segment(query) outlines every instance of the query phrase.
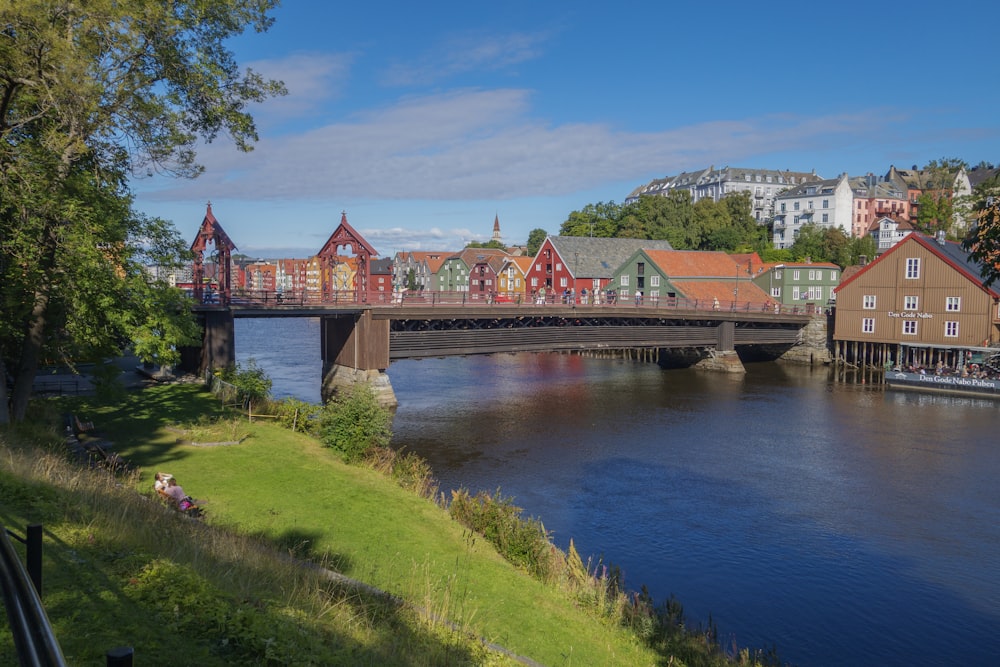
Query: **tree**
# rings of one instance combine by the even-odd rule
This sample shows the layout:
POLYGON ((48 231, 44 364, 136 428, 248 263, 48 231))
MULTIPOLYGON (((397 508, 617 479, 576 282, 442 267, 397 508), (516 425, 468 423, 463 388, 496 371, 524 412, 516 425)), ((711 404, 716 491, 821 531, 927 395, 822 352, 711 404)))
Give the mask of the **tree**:
POLYGON ((622 208, 614 201, 586 205, 582 211, 572 211, 566 221, 562 223, 559 234, 563 236, 594 237, 615 237, 622 208))
POLYGON ((209 142, 224 131, 240 150, 250 150, 257 136, 246 105, 283 92, 283 86, 248 70, 241 73, 225 42, 249 28, 265 32, 276 0, 220 0, 209 4, 192 0, 95 0, 85 3, 21 0, 0 5, 0 278, 4 283, 0 331, 0 375, 14 374, 9 418, 22 419, 41 358, 75 358, 121 350, 135 335, 140 337, 137 347, 146 357, 166 356, 190 334, 190 314, 177 293, 145 277, 141 265, 144 254, 161 254, 166 263, 178 261, 182 245, 175 230, 162 221, 148 220, 133 211, 127 180, 131 174, 160 172, 190 178, 201 172, 193 149, 199 137, 209 142))
POLYGON ((989 287, 1000 278, 1000 178, 995 177, 975 188, 974 196, 976 200, 974 208, 977 212, 977 222, 967 234, 962 245, 970 254, 970 259, 981 265, 984 286, 989 287))
POLYGON ((957 158, 943 158, 939 160, 931 160, 922 170, 924 174, 922 194, 918 197, 917 226, 920 231, 932 234, 940 229, 948 233, 956 219, 955 184, 956 174, 962 169, 966 169, 968 164, 957 158))
POLYGON ((526 244, 527 248, 527 253, 530 257, 536 255, 541 246, 544 242, 548 235, 544 229, 536 228, 530 231, 528 235, 526 244))
POLYGON ((506 250, 506 246, 501 242, 494 239, 489 240, 491 241, 483 242, 472 241, 467 244, 466 248, 486 248, 506 250))

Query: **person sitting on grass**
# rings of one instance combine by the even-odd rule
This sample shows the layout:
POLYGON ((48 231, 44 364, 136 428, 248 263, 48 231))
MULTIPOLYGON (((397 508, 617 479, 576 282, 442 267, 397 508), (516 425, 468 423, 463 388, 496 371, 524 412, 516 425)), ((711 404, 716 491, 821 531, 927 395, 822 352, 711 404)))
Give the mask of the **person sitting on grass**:
POLYGON ((172 479, 172 474, 157 472, 154 476, 154 490, 162 496, 166 496, 166 490, 169 480, 172 479))
POLYGON ((194 506, 193 500, 187 496, 182 487, 178 485, 175 478, 171 477, 167 482, 165 494, 174 504, 180 511, 184 512, 190 509, 194 506))

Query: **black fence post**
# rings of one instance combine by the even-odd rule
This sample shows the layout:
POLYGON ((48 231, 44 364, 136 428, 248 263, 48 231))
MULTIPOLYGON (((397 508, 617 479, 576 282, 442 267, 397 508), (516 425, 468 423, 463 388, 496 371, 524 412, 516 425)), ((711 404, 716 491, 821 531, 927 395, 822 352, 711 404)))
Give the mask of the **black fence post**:
POLYGON ((42 595, 42 539, 43 533, 41 524, 29 524, 26 529, 26 568, 39 597, 42 595))

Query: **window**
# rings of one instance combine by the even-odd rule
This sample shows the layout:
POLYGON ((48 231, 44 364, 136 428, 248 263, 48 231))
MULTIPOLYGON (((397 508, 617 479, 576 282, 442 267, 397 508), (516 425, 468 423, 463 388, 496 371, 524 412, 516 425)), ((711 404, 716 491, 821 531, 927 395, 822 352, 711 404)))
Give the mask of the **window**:
POLYGON ((793 287, 792 298, 793 300, 797 300, 801 299, 799 289, 796 285, 796 287, 793 287))
POLYGON ((780 299, 781 295, 781 287, 771 287, 771 296, 780 299))
POLYGON ((825 208, 829 208, 829 201, 828 199, 824 199, 823 201, 822 199, 822 208, 827 209, 825 208))
POLYGON ((874 334, 874 325, 875 321, 874 318, 862 318, 862 333, 870 334, 874 334))
POLYGON ((824 223, 828 223, 829 221, 829 214, 825 213, 823 213, 822 216, 822 222, 824 223))
POLYGON ((555 269, 557 272, 562 270, 562 266, 561 262, 557 262, 555 265, 555 269))
POLYGON ((538 284, 538 278, 536 277, 532 277, 531 280, 531 287, 533 288, 537 288, 538 284))
POLYGON ((958 338, 958 321, 945 321, 945 337, 958 338))
POLYGON ((957 312, 961 311, 961 297, 946 297, 946 311, 957 312))
POLYGON ((796 211, 800 210, 800 203, 799 201, 795 201, 793 204, 793 210, 797 210, 796 211))
POLYGON ((626 274, 622 274, 620 277, 620 286, 624 287, 629 285, 629 276, 626 274))
POLYGON ((838 278, 838 275, 836 270, 831 270, 830 273, 830 281, 833 282, 837 282, 838 278))
POLYGON ((919 300, 917 296, 904 296, 904 310, 914 311, 918 309, 918 304, 919 300))
POLYGON ((907 319, 903 321, 903 329, 902 331, 903 335, 917 335, 917 321, 912 319, 907 319))
POLYGON ((863 309, 875 309, 876 305, 876 295, 863 295, 863 309))
POLYGON ((774 278, 777 280, 781 280, 782 278, 782 271, 780 270, 775 270, 774 274, 774 278))
POLYGON ((817 272, 814 270, 809 270, 808 273, 808 279, 809 281, 813 281, 817 279, 816 276, 817 272))
POLYGON ((567 279, 566 277, 561 277, 560 280, 560 287, 566 288, 568 286, 567 279))
POLYGON ((795 281, 799 281, 800 279, 800 271, 798 270, 793 270, 792 280, 795 281))
POLYGON ((658 275, 652 275, 654 276, 650 276, 650 287, 659 287, 660 285, 660 276, 658 275))
POLYGON ((919 279, 920 275, 920 258, 907 258, 906 263, 906 273, 905 277, 908 279, 919 279))
POLYGON ((783 213, 787 212, 786 211, 786 203, 782 202, 780 206, 780 211, 783 213))

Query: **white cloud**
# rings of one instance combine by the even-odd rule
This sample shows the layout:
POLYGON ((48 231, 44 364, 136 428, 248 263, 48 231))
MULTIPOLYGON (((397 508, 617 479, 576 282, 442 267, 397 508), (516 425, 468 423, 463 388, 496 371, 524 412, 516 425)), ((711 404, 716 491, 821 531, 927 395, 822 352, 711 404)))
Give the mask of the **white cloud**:
POLYGON ((665 174, 712 164, 738 164, 754 156, 819 146, 831 142, 877 134, 890 119, 876 112, 822 117, 780 116, 711 122, 653 132, 635 133, 589 123, 551 125, 530 116, 530 91, 514 89, 466 90, 437 95, 402 99, 392 106, 366 111, 349 122, 332 122, 294 134, 264 137, 252 153, 242 155, 221 139, 199 153, 207 172, 195 181, 175 182, 154 197, 170 199, 238 198, 243 199, 497 200, 564 195, 594 188, 604 183, 647 179, 649 174, 665 174))
POLYGON ((283 81, 287 90, 287 95, 270 99, 253 107, 252 111, 262 127, 276 125, 283 121, 321 112, 324 102, 339 97, 349 75, 354 58, 351 54, 305 53, 299 52, 280 59, 253 61, 246 66, 268 79, 283 81))
POLYGON ((390 86, 426 85, 468 72, 501 70, 539 57, 542 51, 541 45, 548 37, 542 33, 513 33, 505 35, 497 35, 485 33, 468 33, 451 39, 412 61, 394 63, 381 77, 382 84, 390 86))

